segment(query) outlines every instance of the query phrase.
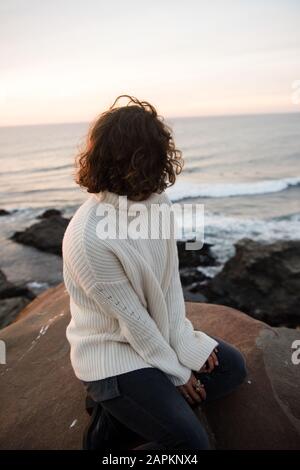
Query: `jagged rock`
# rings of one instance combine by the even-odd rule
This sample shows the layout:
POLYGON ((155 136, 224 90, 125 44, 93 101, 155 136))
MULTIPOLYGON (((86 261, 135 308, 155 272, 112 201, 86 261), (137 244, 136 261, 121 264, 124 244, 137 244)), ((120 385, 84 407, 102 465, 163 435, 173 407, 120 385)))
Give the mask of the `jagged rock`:
POLYGON ((211 302, 234 307, 247 313, 255 318, 262 320, 273 326, 285 326, 294 327, 300 325, 300 241, 277 241, 273 243, 266 243, 258 242, 248 239, 242 239, 235 245, 236 253, 224 266, 221 272, 215 276, 206 288, 202 292, 211 302))
POLYGON ((29 300, 33 300, 35 297, 34 293, 26 286, 24 285, 16 285, 9 281, 7 279, 4 273, 0 270, 0 299, 2 299, 14 297, 25 297, 29 299, 29 300))
MULTIPOLYGON (((211 244, 205 244, 201 250, 185 250, 185 241, 177 241, 180 277, 183 288, 184 297, 186 301, 201 302, 206 302, 207 300, 203 293, 202 285, 210 280, 199 268, 200 267, 218 265, 216 260, 211 252, 211 244)), ((190 242, 194 240, 187 240, 190 242)))
POLYGON ((16 285, 9 281, 7 279, 4 273, 0 269, 0 329, 6 326, 11 323, 18 314, 29 302, 35 298, 35 294, 29 289, 23 285, 16 285))
POLYGON ((4 209, 0 209, 0 216, 3 216, 10 215, 10 212, 4 209))
POLYGON ((62 240, 69 221, 68 219, 56 214, 51 215, 46 217, 21 232, 15 232, 11 238, 16 242, 32 246, 40 250, 61 256, 62 254, 62 240))
MULTIPOLYGON (((1 331, 1 339, 5 342, 7 350, 7 365, 0 365, 0 394, 1 406, 0 449, 80 449, 83 430, 88 420, 84 407, 84 390, 74 375, 69 361, 69 347, 65 335, 65 329, 69 321, 69 299, 63 284, 42 294, 25 308, 17 321, 1 331)), ((299 332, 285 328, 272 328, 231 308, 205 304, 187 303, 187 314, 197 330, 201 329, 212 335, 218 336, 236 345, 245 354, 249 374, 245 383, 231 395, 206 407, 205 414, 217 449, 300 449, 300 404, 299 399, 300 367, 291 363, 291 346, 294 339, 299 339, 299 332)))
POLYGON ((201 282, 207 279, 206 275, 200 271, 194 268, 185 268, 181 270, 180 269, 180 274, 181 282, 183 286, 187 286, 196 283, 201 282))
POLYGON ((3 298, 7 296, 7 293, 10 293, 12 289, 15 286, 10 282, 8 281, 4 273, 0 270, 0 298, 3 298))
POLYGON ((61 211, 60 211, 56 209, 49 209, 45 211, 37 218, 43 219, 48 218, 55 216, 61 216, 61 211))
POLYGON ((190 292, 197 293, 201 293, 201 290, 202 286, 207 284, 207 281, 202 281, 200 282, 195 282, 188 286, 187 288, 190 292))
POLYGON ((178 240, 177 243, 178 252, 179 260, 179 268, 181 269, 185 268, 189 268, 201 266, 214 266, 218 264, 214 256, 211 251, 212 244, 204 243, 203 247, 199 250, 187 250, 185 246, 186 242, 192 242, 195 240, 191 239, 186 241, 178 240))
POLYGON ((11 297, 10 298, 0 299, 0 328, 3 328, 12 323, 24 308, 30 301, 27 297, 11 297))
POLYGON ((183 287, 184 300, 186 301, 193 302, 207 302, 207 298, 203 295, 198 292, 194 292, 190 290, 187 288, 183 287))

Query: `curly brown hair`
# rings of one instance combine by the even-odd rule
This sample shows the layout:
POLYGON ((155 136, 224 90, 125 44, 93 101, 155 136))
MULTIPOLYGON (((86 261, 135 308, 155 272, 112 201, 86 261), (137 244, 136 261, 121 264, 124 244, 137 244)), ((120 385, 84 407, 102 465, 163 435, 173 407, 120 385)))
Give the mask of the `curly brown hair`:
POLYGON ((182 152, 175 147, 171 129, 157 113, 156 109, 149 103, 128 95, 119 95, 109 109, 101 114, 91 126, 87 138, 85 148, 78 155, 76 161, 76 182, 90 193, 96 193, 107 190, 114 193, 127 196, 131 200, 145 200, 154 192, 160 193, 175 183, 176 175, 181 173, 183 166, 182 152), (115 107, 118 100, 123 97, 130 98, 127 106, 115 107))

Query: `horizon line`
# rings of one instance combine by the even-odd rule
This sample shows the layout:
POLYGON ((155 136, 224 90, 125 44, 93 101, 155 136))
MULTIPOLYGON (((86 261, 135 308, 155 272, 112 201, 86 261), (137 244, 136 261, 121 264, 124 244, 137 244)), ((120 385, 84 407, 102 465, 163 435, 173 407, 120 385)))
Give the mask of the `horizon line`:
MULTIPOLYGON (((291 111, 259 112, 242 113, 216 114, 190 115, 183 116, 177 115, 168 115, 162 116, 165 121, 172 119, 194 119, 205 118, 236 117, 259 116, 277 115, 296 114, 300 113, 300 110, 294 110, 296 111, 291 111)), ((87 124, 91 123, 95 120, 93 118, 89 121, 69 121, 47 122, 27 124, 18 124, 0 125, 0 129, 20 127, 30 127, 47 126, 64 125, 83 124, 87 124)), ((157 116, 161 116, 159 112, 157 116)))

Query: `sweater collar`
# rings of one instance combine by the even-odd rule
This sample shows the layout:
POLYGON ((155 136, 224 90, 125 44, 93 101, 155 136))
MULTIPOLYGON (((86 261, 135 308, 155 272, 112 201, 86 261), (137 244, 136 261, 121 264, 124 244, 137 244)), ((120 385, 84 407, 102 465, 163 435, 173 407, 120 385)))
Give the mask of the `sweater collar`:
POLYGON ((98 201, 103 203, 110 204, 117 208, 126 210, 130 208, 132 205, 137 204, 139 205, 139 209, 145 207, 145 209, 150 208, 152 204, 158 204, 162 202, 164 196, 164 192, 160 193, 155 192, 150 195, 147 199, 140 201, 135 201, 125 197, 126 196, 121 196, 117 194, 106 190, 98 193, 94 194, 98 201))

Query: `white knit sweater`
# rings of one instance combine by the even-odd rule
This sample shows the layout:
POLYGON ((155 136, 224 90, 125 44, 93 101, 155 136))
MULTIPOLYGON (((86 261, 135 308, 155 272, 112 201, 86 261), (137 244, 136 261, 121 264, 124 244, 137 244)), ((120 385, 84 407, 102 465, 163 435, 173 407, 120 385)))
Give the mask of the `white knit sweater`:
MULTIPOLYGON (((134 202, 127 199, 127 209, 119 207, 119 198, 116 194, 106 191, 97 194, 93 194, 79 207, 66 230, 63 242, 63 265, 65 285, 70 297, 71 320, 67 328, 66 334, 71 347, 71 362, 76 376, 83 381, 97 380, 146 367, 154 367, 164 371, 176 386, 184 384, 188 381, 192 370, 199 370, 218 343, 203 332, 195 331, 191 323, 186 317, 183 293, 178 270, 178 256, 175 237, 164 239, 160 228, 160 238, 154 239, 137 238, 111 239, 98 238, 97 225, 100 220, 99 209, 110 203, 118 212, 126 210, 126 217, 130 215, 130 207, 134 202)), ((150 212, 151 205, 172 204, 164 191, 162 194, 154 193, 142 203, 141 226, 150 212)), ((114 223, 109 213, 106 218, 110 223, 114 223)))

